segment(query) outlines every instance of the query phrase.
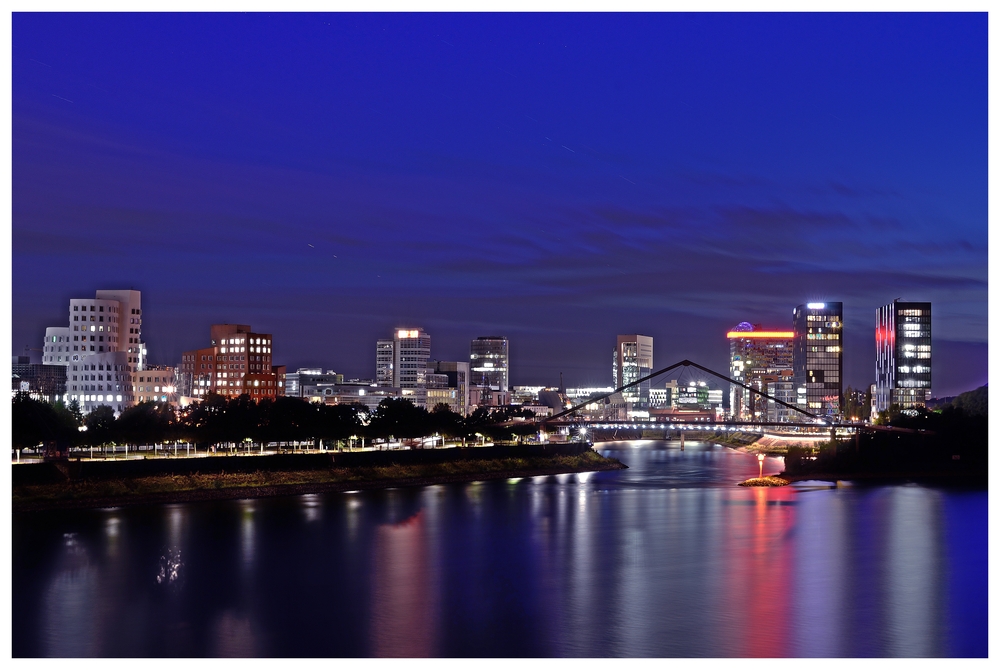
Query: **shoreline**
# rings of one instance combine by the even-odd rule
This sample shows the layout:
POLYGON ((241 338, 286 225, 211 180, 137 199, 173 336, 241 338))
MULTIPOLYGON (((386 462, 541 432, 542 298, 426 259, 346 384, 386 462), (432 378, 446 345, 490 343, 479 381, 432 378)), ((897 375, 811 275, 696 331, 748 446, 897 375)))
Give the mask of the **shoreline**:
MULTIPOLYGON (((267 484, 218 488, 197 487, 179 490, 121 494, 117 495, 46 498, 19 500, 15 497, 12 503, 12 512, 18 514, 73 509, 94 509, 142 505, 170 504, 219 500, 250 499, 323 493, 415 487, 504 479, 619 470, 628 469, 626 465, 615 459, 603 459, 576 466, 555 464, 547 466, 434 474, 421 476, 356 479, 279 484, 267 484)), ((66 491, 65 485, 47 485, 59 487, 66 491)))
MULTIPOLYGON (((988 488, 988 475, 964 474, 917 471, 875 472, 853 472, 835 473, 825 472, 793 474, 783 471, 774 475, 791 483, 806 481, 816 481, 831 482, 835 487, 838 482, 848 482, 856 484, 891 484, 910 483, 952 486, 974 488, 988 488)), ((785 453, 776 453, 765 448, 754 449, 752 445, 738 446, 724 445, 741 453, 754 454, 762 453, 766 456, 777 457, 784 457, 785 453)))

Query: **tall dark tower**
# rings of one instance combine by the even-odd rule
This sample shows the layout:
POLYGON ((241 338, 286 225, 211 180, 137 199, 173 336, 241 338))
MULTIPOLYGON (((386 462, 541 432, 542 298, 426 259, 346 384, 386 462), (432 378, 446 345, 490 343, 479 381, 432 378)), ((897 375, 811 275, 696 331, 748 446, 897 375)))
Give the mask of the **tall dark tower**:
POLYGON ((931 395, 931 302, 904 302, 895 300, 891 303, 876 310, 876 388, 873 403, 876 412, 887 411, 891 405, 897 405, 902 409, 924 406, 931 395))

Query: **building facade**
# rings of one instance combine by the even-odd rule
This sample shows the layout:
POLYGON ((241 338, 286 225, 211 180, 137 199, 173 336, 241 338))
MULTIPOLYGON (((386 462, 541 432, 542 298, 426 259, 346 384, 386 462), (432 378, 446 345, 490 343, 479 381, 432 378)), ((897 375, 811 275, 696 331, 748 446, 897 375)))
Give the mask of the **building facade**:
POLYGON ((430 358, 431 337, 420 328, 397 328, 392 339, 378 339, 376 347, 376 384, 380 387, 400 388, 401 397, 411 400, 418 407, 426 407, 427 371, 427 363, 430 358))
POLYGON ((70 299, 66 327, 47 328, 43 350, 43 363, 64 366, 66 383, 63 399, 68 402, 76 401, 85 414, 102 405, 108 405, 118 413, 135 403, 133 375, 145 368, 147 354, 141 332, 142 316, 140 291, 124 290, 97 290, 94 298, 70 299))
POLYGON ((886 411, 894 404, 903 409, 926 406, 926 402, 931 398, 931 302, 905 302, 897 300, 876 310, 876 380, 873 401, 873 414, 886 411))
POLYGON ((375 381, 378 386, 389 387, 393 387, 394 375, 394 363, 395 339, 378 339, 376 346, 376 374, 375 381))
POLYGON ((42 363, 46 365, 56 365, 67 366, 70 361, 70 329, 67 327, 50 327, 46 328, 43 352, 42 363))
POLYGON ((149 402, 170 404, 173 408, 178 406, 178 394, 174 368, 165 366, 147 366, 144 370, 133 373, 134 385, 134 399, 136 403, 149 402))
POLYGON ((492 336, 494 337, 479 337, 471 342, 469 362, 472 386, 488 388, 499 391, 509 391, 509 343, 506 337, 492 336))
POLYGON ((200 400, 212 392, 229 397, 235 397, 245 393, 255 400, 267 398, 273 399, 284 394, 284 366, 272 366, 272 338, 270 334, 254 333, 249 325, 235 324, 216 324, 211 326, 210 337, 211 346, 182 353, 181 366, 181 391, 185 396, 200 400))
MULTIPOLYGON (((653 337, 634 334, 632 335, 618 335, 613 360, 613 379, 616 389, 636 381, 651 374, 653 369, 653 337)), ((622 395, 626 402, 634 402, 649 403, 650 379, 623 390, 622 395)))
POLYGON ((17 393, 26 393, 35 399, 52 402, 62 399, 67 393, 67 378, 68 366, 57 364, 32 364, 28 356, 13 357, 12 366, 12 392, 17 393))
POLYGON ((285 374, 284 396, 297 397, 308 399, 312 402, 319 401, 331 394, 326 392, 333 387, 344 384, 343 375, 331 370, 324 373, 321 368, 300 368, 295 372, 285 374))
MULTIPOLYGON (((794 396, 789 394, 793 387, 793 331, 765 330, 758 325, 742 322, 726 333, 730 348, 730 377, 756 390, 794 405, 794 396)), ((787 413, 792 411, 737 384, 730 384, 730 414, 734 419, 744 421, 776 421, 788 419, 787 413)))
POLYGON ((440 393, 431 394, 429 383, 428 390, 427 409, 433 409, 440 402, 448 403, 451 410, 464 416, 468 413, 470 406, 470 363, 462 361, 432 361, 428 366, 428 374, 444 377, 444 384, 434 384, 438 390, 443 388, 455 392, 448 397, 452 399, 440 399, 444 396, 440 393))
POLYGON ((839 302, 811 302, 796 307, 793 311, 793 380, 796 397, 796 405, 814 414, 822 416, 839 416, 842 412, 842 396, 843 304, 839 302))

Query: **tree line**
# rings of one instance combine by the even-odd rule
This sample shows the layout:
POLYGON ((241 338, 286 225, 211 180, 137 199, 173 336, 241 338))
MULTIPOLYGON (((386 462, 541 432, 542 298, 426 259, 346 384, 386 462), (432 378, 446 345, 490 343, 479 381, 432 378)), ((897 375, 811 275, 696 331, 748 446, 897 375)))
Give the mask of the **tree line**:
POLYGON ((492 440, 510 440, 536 433, 537 427, 529 421, 512 422, 516 418, 532 419, 532 411, 515 408, 479 408, 466 418, 440 403, 430 411, 416 406, 409 399, 384 399, 372 413, 364 405, 326 405, 292 397, 281 397, 256 401, 245 395, 231 398, 211 393, 201 402, 177 411, 163 403, 144 402, 124 410, 116 417, 111 406, 101 405, 84 416, 75 401, 67 405, 61 402, 49 403, 31 398, 27 393, 14 395, 12 418, 13 448, 20 449, 46 444, 62 451, 70 447, 102 447, 106 445, 149 445, 182 441, 202 446, 310 442, 327 446, 340 445, 351 439, 414 439, 437 435, 451 439, 474 438, 481 435, 492 440))

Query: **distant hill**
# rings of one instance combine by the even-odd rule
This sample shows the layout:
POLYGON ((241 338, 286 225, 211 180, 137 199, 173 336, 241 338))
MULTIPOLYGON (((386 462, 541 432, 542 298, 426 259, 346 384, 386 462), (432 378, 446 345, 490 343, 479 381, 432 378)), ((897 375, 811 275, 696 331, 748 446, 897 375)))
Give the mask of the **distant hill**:
POLYGON ((949 407, 960 408, 968 415, 973 416, 979 415, 984 416, 988 416, 988 384, 972 391, 965 392, 951 399, 941 399, 950 401, 937 405, 936 409, 944 410, 949 407))
POLYGON ((932 410, 940 410, 944 405, 948 405, 958 397, 956 396, 946 396, 948 397, 934 398, 929 399, 926 404, 927 409, 932 410))

